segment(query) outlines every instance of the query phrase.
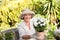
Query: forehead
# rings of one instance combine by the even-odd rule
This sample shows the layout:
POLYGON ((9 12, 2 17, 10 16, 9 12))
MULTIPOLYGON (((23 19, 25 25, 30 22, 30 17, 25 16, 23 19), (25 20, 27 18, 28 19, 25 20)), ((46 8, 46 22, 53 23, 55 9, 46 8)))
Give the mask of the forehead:
POLYGON ((23 14, 26 15, 32 15, 30 14, 23 14))

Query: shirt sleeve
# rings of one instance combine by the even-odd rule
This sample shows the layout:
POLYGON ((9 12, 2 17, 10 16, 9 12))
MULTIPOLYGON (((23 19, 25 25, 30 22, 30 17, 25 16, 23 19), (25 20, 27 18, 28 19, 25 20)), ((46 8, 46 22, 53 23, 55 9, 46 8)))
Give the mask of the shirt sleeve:
POLYGON ((25 31, 21 25, 18 25, 18 30, 20 38, 21 37, 26 34, 25 31))

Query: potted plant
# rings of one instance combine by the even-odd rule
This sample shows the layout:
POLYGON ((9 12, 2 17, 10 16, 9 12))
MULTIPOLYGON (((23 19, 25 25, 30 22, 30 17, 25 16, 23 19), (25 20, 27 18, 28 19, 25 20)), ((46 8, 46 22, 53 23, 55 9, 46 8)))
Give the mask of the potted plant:
POLYGON ((35 24, 33 24, 35 29, 37 33, 37 35, 40 39, 44 39, 45 34, 44 31, 46 27, 46 19, 44 18, 35 18, 33 23, 35 24))

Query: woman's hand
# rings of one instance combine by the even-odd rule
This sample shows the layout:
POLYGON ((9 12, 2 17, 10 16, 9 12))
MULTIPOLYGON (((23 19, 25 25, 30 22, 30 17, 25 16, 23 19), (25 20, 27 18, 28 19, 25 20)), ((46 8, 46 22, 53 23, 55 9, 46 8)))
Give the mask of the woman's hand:
POLYGON ((29 35, 25 35, 21 37, 24 39, 30 39, 32 37, 29 35))

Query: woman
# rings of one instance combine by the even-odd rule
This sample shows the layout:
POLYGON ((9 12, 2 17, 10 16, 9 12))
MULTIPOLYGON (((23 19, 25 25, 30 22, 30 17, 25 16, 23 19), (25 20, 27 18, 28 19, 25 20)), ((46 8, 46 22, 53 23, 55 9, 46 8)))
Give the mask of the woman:
POLYGON ((31 37, 36 33, 31 20, 35 13, 34 12, 29 10, 30 9, 26 9, 22 12, 21 16, 22 17, 20 18, 24 20, 20 23, 19 22, 18 28, 20 39, 21 40, 34 40, 36 39, 31 37))

